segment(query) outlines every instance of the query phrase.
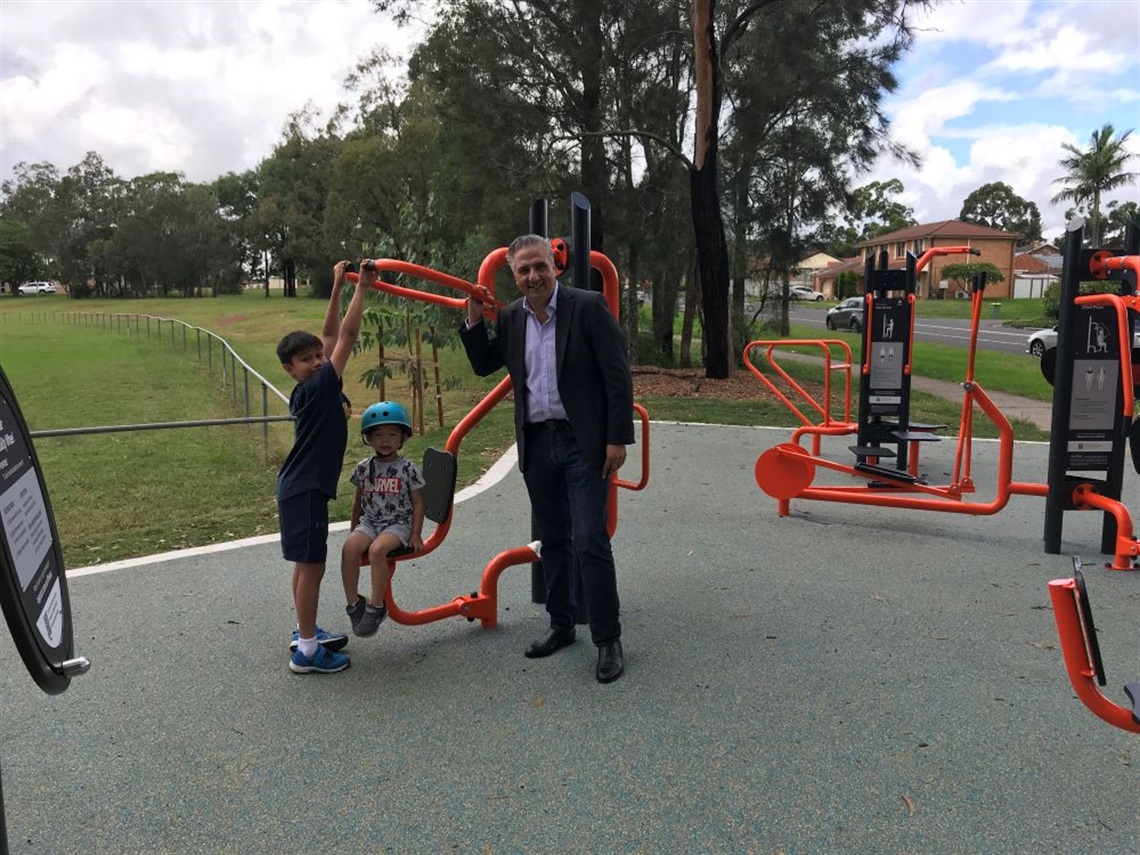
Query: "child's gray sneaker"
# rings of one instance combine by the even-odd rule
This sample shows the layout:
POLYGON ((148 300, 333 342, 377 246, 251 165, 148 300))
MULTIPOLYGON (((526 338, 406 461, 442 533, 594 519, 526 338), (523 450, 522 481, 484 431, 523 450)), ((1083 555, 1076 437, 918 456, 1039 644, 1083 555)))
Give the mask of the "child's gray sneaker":
POLYGON ((350 621, 351 627, 354 634, 357 634, 356 629, 363 616, 368 601, 359 593, 356 600, 353 604, 346 606, 346 612, 350 621))
POLYGON ((366 604, 363 615, 359 621, 352 626, 354 634, 361 637, 368 637, 374 635, 382 622, 386 619, 387 613, 386 605, 377 606, 366 604))

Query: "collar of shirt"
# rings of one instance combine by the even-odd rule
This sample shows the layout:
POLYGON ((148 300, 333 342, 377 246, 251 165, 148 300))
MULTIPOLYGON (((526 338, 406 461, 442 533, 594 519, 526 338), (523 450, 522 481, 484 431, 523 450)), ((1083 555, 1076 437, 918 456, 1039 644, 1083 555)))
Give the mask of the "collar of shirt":
MULTIPOLYGON (((560 285, 556 279, 554 289, 547 307, 548 321, 554 318, 557 308, 557 301, 560 285)), ((537 319, 537 316, 530 304, 528 299, 524 297, 523 302, 523 306, 524 310, 528 315, 537 319)))

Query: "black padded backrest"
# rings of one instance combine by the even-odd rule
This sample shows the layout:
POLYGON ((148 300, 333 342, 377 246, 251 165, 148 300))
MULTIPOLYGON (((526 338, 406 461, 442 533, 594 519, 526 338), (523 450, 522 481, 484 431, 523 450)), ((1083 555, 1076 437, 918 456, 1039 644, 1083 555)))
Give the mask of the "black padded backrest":
POLYGON ((457 475, 456 458, 449 452, 434 448, 428 448, 424 454, 422 471, 425 482, 423 493, 425 505, 425 516, 438 525, 444 523, 449 517, 453 502, 457 475))

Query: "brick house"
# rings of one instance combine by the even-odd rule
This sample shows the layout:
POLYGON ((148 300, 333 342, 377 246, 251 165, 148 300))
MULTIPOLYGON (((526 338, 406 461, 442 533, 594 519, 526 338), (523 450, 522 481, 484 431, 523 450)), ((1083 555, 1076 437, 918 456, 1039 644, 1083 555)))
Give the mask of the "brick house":
POLYGON ((932 247, 966 246, 979 250, 981 256, 963 255, 935 256, 918 275, 915 294, 920 298, 952 298, 958 289, 957 284, 939 275, 945 267, 953 264, 990 262, 1003 274, 1004 281, 987 285, 987 297, 1001 298, 1010 296, 1014 275, 1016 234, 957 220, 948 220, 900 229, 857 244, 861 255, 819 271, 813 278, 817 289, 832 296, 836 276, 845 270, 854 270, 859 280, 859 294, 863 291, 863 277, 866 257, 887 251, 889 269, 905 269, 907 252, 919 256, 932 247))

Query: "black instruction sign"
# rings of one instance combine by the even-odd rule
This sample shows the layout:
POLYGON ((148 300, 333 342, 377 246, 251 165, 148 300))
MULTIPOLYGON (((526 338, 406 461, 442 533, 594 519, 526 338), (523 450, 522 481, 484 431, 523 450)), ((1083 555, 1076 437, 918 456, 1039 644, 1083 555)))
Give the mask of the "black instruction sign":
POLYGON ((1121 368, 1121 345, 1116 313, 1109 307, 1081 307, 1074 315, 1072 386, 1070 390, 1070 414, 1066 438, 1066 469, 1072 471, 1109 470, 1117 434, 1117 425, 1122 409, 1121 368))
POLYGON ((869 325, 870 352, 868 356, 869 368, 869 397, 870 413, 876 415, 893 415, 898 413, 902 403, 904 384, 904 370, 908 357, 908 345, 910 334, 910 306, 905 300, 880 298, 874 300, 869 325))
POLYGON ((53 694, 66 690, 72 674, 86 671, 86 659, 74 659, 71 614, 61 547, 48 495, 27 427, 6 376, 0 367, 0 606, 18 649, 31 675, 44 691, 53 694))

